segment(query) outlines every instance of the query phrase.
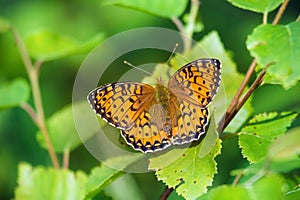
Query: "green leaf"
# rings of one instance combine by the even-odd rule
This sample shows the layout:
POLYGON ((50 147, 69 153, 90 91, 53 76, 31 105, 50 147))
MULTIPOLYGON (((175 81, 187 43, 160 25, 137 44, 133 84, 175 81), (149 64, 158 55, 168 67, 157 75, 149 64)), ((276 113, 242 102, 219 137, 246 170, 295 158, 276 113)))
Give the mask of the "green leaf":
POLYGON ((247 191, 247 189, 241 186, 232 187, 232 186, 223 185, 223 186, 218 187, 211 190, 206 194, 200 197, 199 200, 220 200, 218 199, 227 200, 242 200, 240 199, 247 200, 251 200, 247 191))
POLYGON ((217 125, 215 121, 214 114, 214 112, 211 116, 209 126, 210 127, 205 135, 204 139, 201 142, 201 147, 199 151, 199 158, 201 159, 207 156, 209 153, 213 148, 217 142, 219 138, 219 136, 217 130, 217 125))
POLYGON ((297 114, 289 112, 279 114, 277 113, 261 114, 257 115, 249 121, 249 123, 243 128, 239 134, 239 145, 242 151, 243 156, 247 158, 252 164, 262 159, 267 155, 270 144, 279 136, 286 132, 287 129, 295 118, 297 114))
POLYGON ((287 89, 295 85, 300 79, 300 70, 299 66, 300 58, 300 22, 294 22, 287 25, 261 25, 254 29, 253 33, 248 36, 246 43, 247 43, 247 47, 253 57, 255 57, 261 66, 267 66, 268 64, 272 64, 267 71, 267 76, 264 81, 267 83, 278 84, 278 83, 282 84, 285 89, 287 89))
POLYGON ((298 185, 298 188, 294 190, 290 191, 289 192, 285 194, 284 199, 285 200, 295 200, 300 199, 300 189, 298 185))
POLYGON ((256 12, 263 13, 269 12, 277 8, 284 0, 226 0, 231 3, 235 6, 240 8, 256 12))
POLYGON ((105 38, 101 33, 97 35, 89 41, 84 42, 80 42, 68 36, 60 34, 47 30, 39 30, 27 36, 25 42, 29 52, 30 56, 36 60, 47 61, 53 60, 65 57, 71 55, 89 52, 93 48, 101 41, 105 38))
MULTIPOLYGON (((89 130, 84 136, 84 139, 81 134, 81 138, 79 138, 74 121, 73 116, 73 110, 75 110, 83 115, 91 109, 87 102, 79 102, 72 105, 67 106, 53 114, 46 122, 46 123, 52 144, 56 152, 60 153, 66 150, 70 151, 81 145, 81 143, 88 139, 96 133, 95 127, 88 124, 86 124, 87 128, 84 130, 89 130)), ((39 131, 37 135, 38 140, 42 146, 42 147, 46 148, 46 146, 42 133, 39 131)), ((104 122, 101 123, 104 125, 104 122)))
MULTIPOLYGON (((211 107, 216 109, 215 113, 216 121, 220 121, 222 117, 234 96, 241 83, 244 78, 244 75, 238 73, 236 65, 232 60, 230 56, 226 51, 220 38, 217 32, 213 31, 206 36, 194 46, 192 50, 188 52, 184 55, 185 59, 186 60, 182 59, 182 56, 176 56, 171 60, 171 64, 177 69, 187 63, 186 59, 190 61, 197 59, 205 57, 211 57, 216 58, 220 60, 222 64, 221 73, 222 74, 221 81, 221 85, 216 96, 213 101, 211 107)), ((252 112, 251 102, 251 98, 243 107, 225 130, 227 132, 231 132, 235 133, 245 122, 249 117, 252 112)))
POLYGON ((131 174, 125 174, 122 176, 114 181, 106 187, 105 188, 105 194, 113 199, 117 199, 115 200, 122 199, 126 199, 143 200, 147 198, 143 195, 143 192, 138 184, 135 180, 133 175, 131 174))
POLYGON ((10 28, 10 23, 5 19, 1 17, 0 18, 0 33, 2 33, 7 32, 10 28))
POLYGON ((106 0, 104 4, 109 5, 117 5, 119 6, 132 8, 146 12, 155 15, 162 17, 168 18, 175 17, 179 17, 184 11, 187 5, 188 0, 176 0, 178 1, 170 0, 162 0, 164 1, 158 0, 145 1, 143 0, 106 0))
POLYGON ((23 163, 19 165, 18 180, 18 185, 15 191, 15 200, 42 200, 40 199, 54 200, 61 199, 59 200, 75 199, 81 200, 84 195, 84 187, 87 181, 87 177, 84 173, 79 171, 75 173, 69 170, 65 169, 61 169, 57 170, 52 168, 46 168, 39 166, 34 168, 28 164, 23 163))
POLYGON ((288 160, 294 157, 298 158, 297 157, 300 153, 300 127, 298 127, 291 130, 286 134, 281 136, 272 144, 270 146, 268 154, 268 157, 273 160, 288 160))
POLYGON ((188 148, 182 153, 182 149, 174 149, 166 153, 156 157, 150 159, 149 169, 155 170, 158 180, 162 180, 169 187, 176 188, 176 192, 180 195, 187 199, 194 199, 198 197, 206 192, 208 186, 212 185, 214 175, 217 171, 216 163, 214 159, 220 153, 221 149, 221 140, 218 140, 214 147, 204 158, 200 158, 199 154, 202 144, 203 143, 192 145, 188 148), (165 166, 162 166, 169 162, 173 159, 178 157, 178 152, 181 152, 178 159, 171 163, 165 166))
POLYGON ((1 84, 0 89, 0 109, 3 109, 18 106, 25 102, 29 99, 30 92, 30 88, 27 81, 24 79, 20 78, 16 78, 16 79, 9 83, 3 84, 1 84))
POLYGON ((130 154, 130 156, 125 156, 115 157, 105 161, 104 163, 108 164, 110 166, 118 166, 118 168, 116 169, 110 168, 104 165, 102 165, 98 167, 93 168, 91 173, 88 178, 88 180, 86 186, 86 194, 84 199, 88 199, 91 198, 100 192, 103 188, 123 174, 122 170, 126 168, 129 165, 141 158, 142 154, 130 154))
POLYGON ((235 186, 236 187, 230 186, 223 186, 217 187, 209 191, 206 195, 202 196, 199 200, 220 200, 218 199, 227 200, 241 200, 239 199, 248 200, 261 200, 259 199, 268 200, 274 200, 274 199, 278 200, 283 198, 285 186, 283 179, 277 175, 271 175, 262 178, 255 182, 250 185, 244 185, 246 184, 235 186))
MULTIPOLYGON (((271 160, 270 164, 266 170, 277 173, 288 173, 292 171, 300 168, 300 157, 294 158, 296 157, 293 157, 288 160, 272 161, 271 160)), ((248 167, 240 169, 236 169, 230 172, 231 176, 236 176, 242 174, 244 177, 247 176, 253 175, 258 173, 263 169, 266 167, 266 160, 262 159, 262 160, 255 162, 257 163, 251 164, 248 167)))

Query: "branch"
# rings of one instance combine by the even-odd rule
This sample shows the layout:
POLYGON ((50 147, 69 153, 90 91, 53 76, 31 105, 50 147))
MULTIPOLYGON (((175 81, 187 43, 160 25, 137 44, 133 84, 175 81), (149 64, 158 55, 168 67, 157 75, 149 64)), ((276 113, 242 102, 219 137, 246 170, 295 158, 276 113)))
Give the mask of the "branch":
POLYGON ((256 59, 254 59, 251 64, 245 76, 245 77, 240 86, 234 97, 226 111, 219 123, 218 128, 218 132, 220 136, 222 132, 225 129, 224 122, 227 121, 228 116, 232 113, 233 109, 235 108, 242 93, 250 80, 251 77, 255 70, 256 65, 257 67, 257 63, 256 59))
POLYGON ((69 165, 70 154, 70 150, 69 149, 65 149, 63 155, 63 167, 64 169, 68 169, 69 165))
POLYGON ((266 69, 272 64, 269 64, 261 71, 259 75, 247 91, 241 98, 238 102, 237 106, 234 109, 226 119, 223 128, 222 126, 223 130, 224 130, 230 122, 235 116, 241 108, 249 98, 251 95, 255 90, 262 82, 266 72, 266 69))
POLYGON ((160 200, 166 200, 171 193, 174 189, 172 188, 166 187, 162 194, 160 198, 160 200))
POLYGON ((274 25, 278 24, 278 23, 280 20, 289 2, 289 0, 285 0, 279 9, 272 23, 274 25))
MULTIPOLYGON (((52 162, 55 168, 59 169, 59 164, 58 159, 50 139, 48 131, 46 127, 45 120, 40 91, 38 80, 38 70, 40 63, 36 63, 37 68, 34 68, 26 48, 24 43, 21 38, 18 32, 12 27, 10 29, 12 33, 18 49, 25 66, 25 68, 29 77, 30 82, 31 84, 34 102, 36 110, 35 117, 33 118, 37 125, 41 131, 46 143, 48 152, 50 156, 52 162)), ((31 110, 27 107, 25 105, 25 110, 29 112, 30 116, 33 109, 31 110)), ((24 104, 23 107, 24 109, 24 104)))
POLYGON ((191 0, 191 6, 190 13, 189 17, 188 22, 185 28, 185 34, 187 35, 188 39, 187 43, 185 45, 184 52, 186 52, 190 50, 191 46, 191 38, 193 37, 193 33, 195 28, 195 24, 199 8, 200 2, 199 4, 199 0, 191 0))
POLYGON ((37 126, 38 126, 38 121, 35 111, 32 107, 32 106, 25 102, 21 104, 20 107, 27 112, 37 126))

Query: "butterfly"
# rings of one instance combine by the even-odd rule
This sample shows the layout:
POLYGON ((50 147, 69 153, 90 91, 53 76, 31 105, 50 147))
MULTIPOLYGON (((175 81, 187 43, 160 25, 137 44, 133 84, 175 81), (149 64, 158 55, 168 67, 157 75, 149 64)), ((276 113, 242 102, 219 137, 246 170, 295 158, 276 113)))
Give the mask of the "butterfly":
POLYGON ((185 65, 175 72, 170 78, 167 84, 159 78, 154 87, 144 83, 134 82, 115 82, 101 86, 93 90, 89 93, 87 98, 93 110, 102 118, 110 124, 121 130, 121 134, 127 143, 135 149, 145 153, 158 151, 164 149, 172 144, 178 145, 197 140, 205 133, 205 129, 209 120, 209 113, 208 106, 216 94, 220 84, 221 76, 221 63, 218 59, 210 58, 202 58, 191 62, 185 65))

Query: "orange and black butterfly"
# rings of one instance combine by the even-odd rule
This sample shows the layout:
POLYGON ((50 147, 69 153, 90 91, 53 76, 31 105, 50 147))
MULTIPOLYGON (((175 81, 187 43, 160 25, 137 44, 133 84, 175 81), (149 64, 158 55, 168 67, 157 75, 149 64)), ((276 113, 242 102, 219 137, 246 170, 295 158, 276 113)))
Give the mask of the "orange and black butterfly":
POLYGON ((116 82, 104 85, 97 88, 90 92, 87 98, 93 110, 106 121, 117 128, 121 130, 121 134, 127 143, 137 150, 144 152, 152 152, 164 149, 172 144, 178 145, 190 142, 199 139, 201 135, 205 133, 205 128, 208 123, 209 113, 208 106, 215 95, 220 84, 221 74, 221 63, 218 59, 208 58, 202 58, 186 64, 173 74, 167 84, 159 79, 154 87, 144 83, 132 82, 116 82))

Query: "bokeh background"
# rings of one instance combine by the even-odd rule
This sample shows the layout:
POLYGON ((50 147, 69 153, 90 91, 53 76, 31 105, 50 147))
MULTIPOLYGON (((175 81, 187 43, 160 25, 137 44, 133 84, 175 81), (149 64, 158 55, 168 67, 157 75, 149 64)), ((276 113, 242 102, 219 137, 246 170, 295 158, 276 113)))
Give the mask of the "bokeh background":
MULTIPOLYGON (((131 9, 114 6, 103 6, 101 1, 89 0, 85 1, 75 0, 60 1, 56 0, 0 0, 0 16, 9 20, 17 29, 24 39, 27 35, 39 29, 47 29, 70 36, 80 41, 85 41, 97 34, 103 33, 105 38, 126 30, 134 28, 151 26, 168 28, 176 30, 176 26, 169 20, 131 9)), ((37 128, 27 114, 20 107, 6 110, 0 110, 0 199, 9 199, 13 197, 17 178, 17 164, 23 161, 30 163, 34 166, 39 165, 51 166, 47 152, 39 147, 36 137, 37 128)), ((237 64, 239 72, 244 73, 252 60, 245 46, 247 35, 251 33, 252 29, 261 23, 262 15, 239 9, 224 0, 201 0, 199 17, 204 26, 203 31, 195 35, 194 39, 199 40, 212 30, 217 30, 226 48, 231 54, 233 59, 237 64)), ((71 104, 73 83, 78 69, 87 54, 80 54, 44 63, 40 72, 40 83, 46 118, 67 104, 71 104)), ((265 111, 284 111, 289 110, 300 111, 300 84, 287 91, 280 86, 266 85, 256 91, 252 102, 255 114, 265 111)), ((27 79, 26 72, 11 34, 5 33, 0 35, 0 85, 21 76, 27 79)), ((238 163, 242 166, 245 162, 241 156, 235 140, 224 142, 222 157, 218 157, 219 162, 219 172, 216 176, 216 184, 230 182, 229 172, 232 168, 231 162, 238 163)), ((162 183, 157 181, 153 173, 134 174, 134 184, 138 184, 145 198, 157 199, 165 187, 162 183)), ((80 169, 87 172, 98 163, 82 146, 71 153, 70 168, 74 170, 80 169)), ((163 62, 168 58, 169 54, 149 51, 129 54, 129 59, 135 63, 145 63, 153 60, 163 62)), ((299 0, 292 0, 287 9, 280 24, 285 24, 295 19, 299 13, 299 0)), ((112 70, 108 72, 107 81, 111 81, 129 69, 125 67, 120 70, 112 70)), ((172 193, 174 199, 181 199, 176 194, 172 193)), ((274 17, 275 12, 269 15, 270 20, 274 17)), ((300 124, 298 119, 294 124, 300 124)))

